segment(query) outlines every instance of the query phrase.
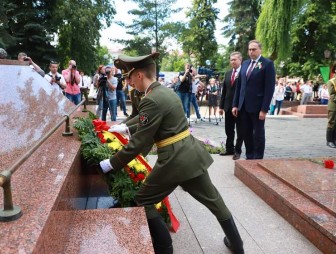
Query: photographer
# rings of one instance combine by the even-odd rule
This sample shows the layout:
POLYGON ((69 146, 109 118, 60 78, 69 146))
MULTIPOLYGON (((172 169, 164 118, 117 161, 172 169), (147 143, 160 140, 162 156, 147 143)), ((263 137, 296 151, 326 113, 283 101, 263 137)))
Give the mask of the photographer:
POLYGON ((71 101, 76 105, 80 104, 81 98, 81 94, 79 85, 80 83, 80 75, 78 71, 77 70, 76 62, 74 60, 70 60, 68 68, 62 71, 62 74, 66 82, 65 94, 67 98, 71 101))
MULTIPOLYGON (((111 117, 111 121, 116 121, 117 109, 117 99, 116 90, 118 82, 118 78, 114 77, 115 72, 115 68, 110 66, 106 66, 105 73, 106 71, 107 79, 107 90, 108 100, 110 111, 111 117)), ((104 115, 104 110, 103 113, 104 115)))
POLYGON ((117 89, 116 88, 117 100, 117 107, 120 103, 121 108, 123 111, 124 116, 128 117, 126 106, 126 100, 125 91, 126 87, 123 83, 124 79, 120 70, 119 72, 117 68, 115 71, 116 74, 113 76, 117 78, 118 82, 117 89))
POLYGON ((43 77, 45 76, 45 72, 36 64, 34 63, 30 57, 28 57, 26 53, 22 52, 21 51, 18 55, 18 60, 21 61, 25 61, 29 62, 29 64, 31 67, 32 68, 43 77))
POLYGON ((58 90, 64 93, 64 91, 63 91, 66 87, 66 82, 64 78, 61 74, 57 72, 58 70, 58 63, 54 62, 52 62, 49 64, 49 68, 50 72, 47 74, 46 74, 44 78, 50 83, 53 88, 58 90))
POLYGON ((106 121, 106 117, 109 106, 108 95, 108 77, 106 74, 106 70, 105 66, 102 67, 98 69, 100 69, 99 73, 95 75, 96 82, 96 86, 98 89, 97 98, 97 102, 98 106, 97 113, 101 112, 101 116, 100 119, 104 121, 106 121))
POLYGON ((191 66, 188 62, 185 66, 185 70, 184 72, 180 72, 179 77, 181 83, 178 89, 177 93, 181 99, 184 111, 188 118, 190 117, 190 95, 192 87, 192 64, 191 66))

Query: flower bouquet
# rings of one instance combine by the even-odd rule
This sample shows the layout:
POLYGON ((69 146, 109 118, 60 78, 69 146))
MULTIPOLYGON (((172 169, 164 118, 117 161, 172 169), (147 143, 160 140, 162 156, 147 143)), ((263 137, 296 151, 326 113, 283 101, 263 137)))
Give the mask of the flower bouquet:
MULTIPOLYGON (((96 119, 95 114, 89 113, 89 118, 77 118, 74 126, 77 130, 82 143, 81 150, 83 157, 90 165, 98 165, 100 161, 109 158, 114 154, 121 150, 128 143, 128 139, 118 133, 112 133, 108 132, 109 126, 103 121, 96 119)), ((110 195, 117 200, 121 207, 127 207, 136 206, 134 199, 136 193, 139 189, 145 179, 152 169, 146 160, 142 155, 138 155, 135 159, 128 163, 122 170, 105 174, 103 176, 108 183, 110 195)), ((172 231, 176 232, 179 226, 179 222, 174 215, 172 211, 168 197, 167 197, 159 203, 154 205, 172 231)))

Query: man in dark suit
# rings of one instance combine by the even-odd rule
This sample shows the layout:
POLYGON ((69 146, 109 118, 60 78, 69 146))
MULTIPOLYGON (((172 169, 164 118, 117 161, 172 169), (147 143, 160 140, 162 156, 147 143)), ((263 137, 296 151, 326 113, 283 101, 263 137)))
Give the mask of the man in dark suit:
POLYGON ((261 56, 262 51, 260 42, 253 40, 249 42, 248 48, 248 52, 250 59, 243 62, 237 82, 237 87, 235 93, 232 112, 234 116, 240 115, 241 119, 243 137, 246 149, 246 159, 263 159, 265 147, 265 120, 274 91, 276 77, 274 65, 272 61, 261 56))
POLYGON ((233 69, 227 72, 226 72, 224 80, 220 104, 220 109, 219 114, 222 115, 225 111, 225 132, 227 137, 226 142, 226 152, 219 154, 224 156, 229 155, 234 155, 233 160, 240 159, 241 149, 243 141, 240 128, 241 124, 239 123, 240 117, 235 117, 232 113, 232 108, 233 100, 236 88, 237 78, 239 74, 241 67, 242 60, 242 56, 240 52, 233 52, 230 56, 230 64, 233 69), (235 127, 237 128, 237 137, 236 144, 234 147, 235 127))

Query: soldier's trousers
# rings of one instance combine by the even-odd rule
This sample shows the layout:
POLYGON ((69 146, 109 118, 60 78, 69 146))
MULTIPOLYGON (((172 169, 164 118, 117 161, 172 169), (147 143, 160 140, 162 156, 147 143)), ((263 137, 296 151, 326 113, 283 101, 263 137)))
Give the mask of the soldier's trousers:
POLYGON ((330 129, 334 129, 332 130, 336 131, 336 111, 328 111, 328 123, 327 128, 330 129))
POLYGON ((220 221, 226 220, 230 218, 231 214, 229 210, 226 206, 221 196, 211 181, 209 175, 206 170, 202 175, 186 181, 178 183, 162 185, 163 184, 158 185, 153 182, 145 181, 135 197, 136 201, 139 206, 146 206, 146 214, 148 219, 156 217, 157 213, 155 209, 152 205, 161 201, 172 192, 179 185, 192 196, 197 200, 208 208, 216 217, 220 221))

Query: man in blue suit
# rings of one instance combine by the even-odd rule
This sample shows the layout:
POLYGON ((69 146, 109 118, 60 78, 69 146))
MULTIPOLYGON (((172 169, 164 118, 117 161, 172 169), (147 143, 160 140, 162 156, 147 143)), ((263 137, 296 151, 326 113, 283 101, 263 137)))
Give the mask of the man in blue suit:
POLYGON ((250 59, 243 62, 240 73, 238 77, 237 85, 234 98, 232 111, 233 115, 237 117, 240 113, 243 137, 246 149, 246 159, 263 159, 265 147, 265 120, 274 91, 276 77, 274 65, 272 61, 261 56, 262 51, 260 42, 255 40, 249 41, 248 52, 250 59))

